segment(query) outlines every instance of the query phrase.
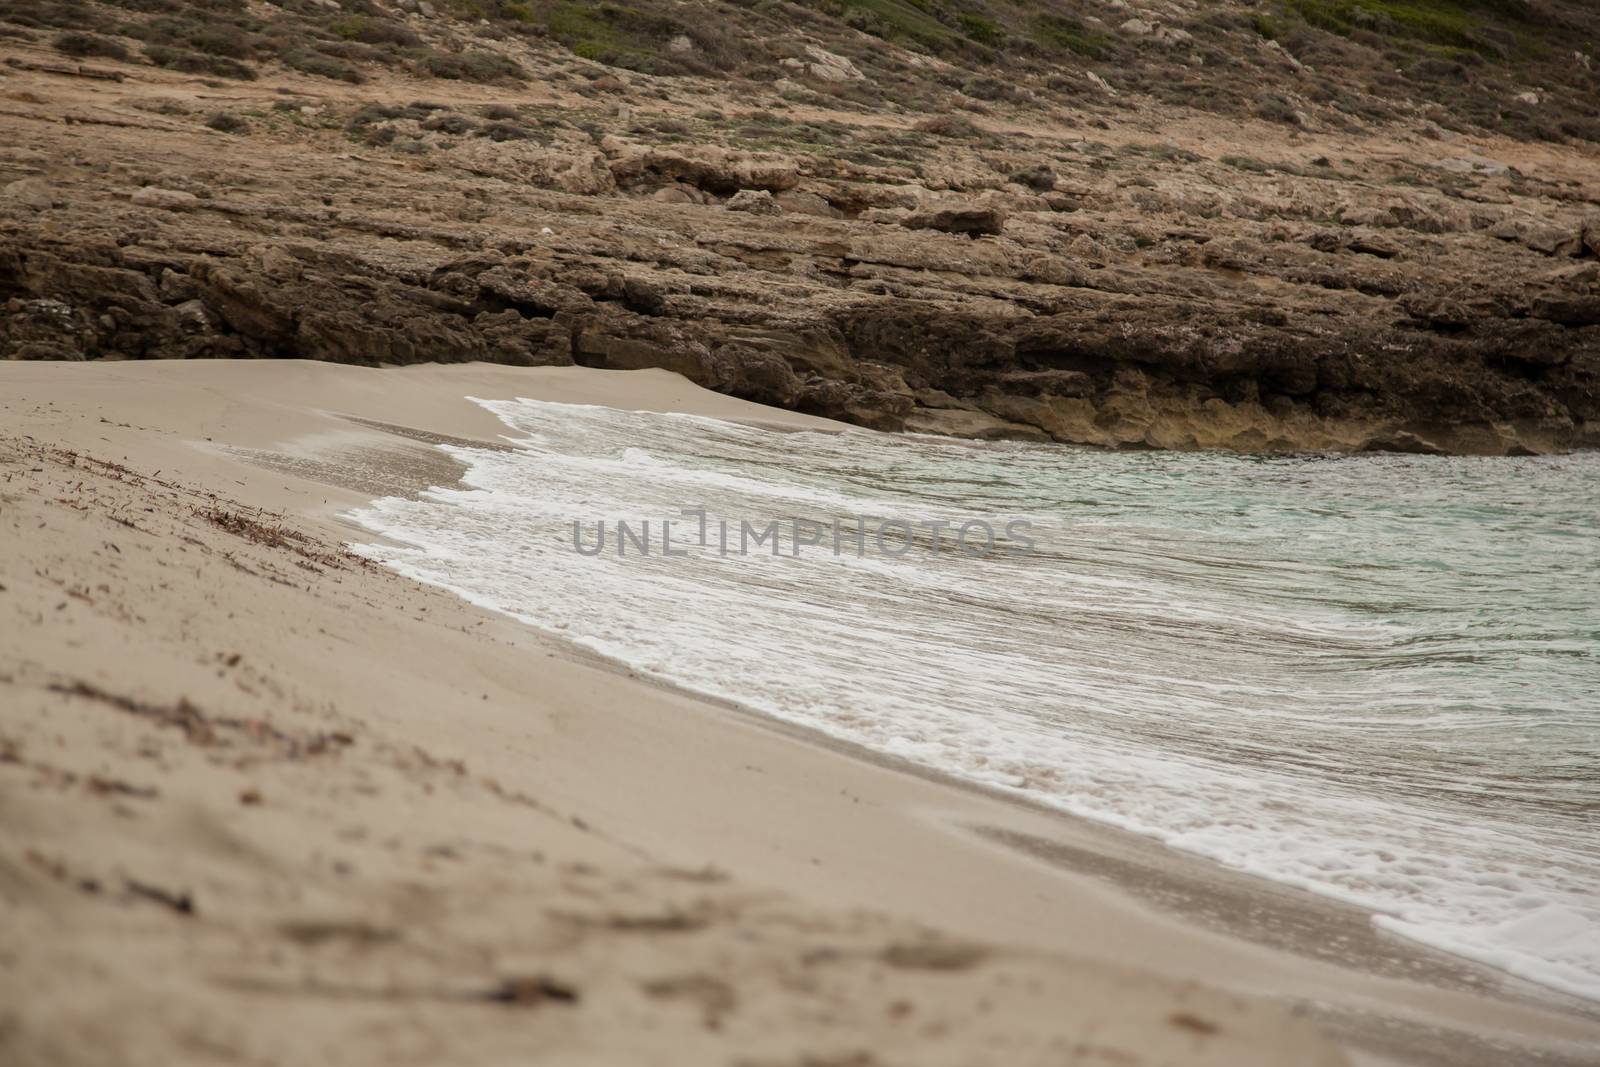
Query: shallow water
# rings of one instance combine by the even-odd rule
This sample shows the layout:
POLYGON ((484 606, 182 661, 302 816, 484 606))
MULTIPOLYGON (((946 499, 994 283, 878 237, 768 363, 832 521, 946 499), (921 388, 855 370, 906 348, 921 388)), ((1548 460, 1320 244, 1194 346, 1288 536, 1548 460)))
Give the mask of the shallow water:
MULTIPOLYGON (((1387 456, 1270 458, 1198 453, 1115 453, 1067 447, 862 434, 783 433, 697 418, 525 401, 480 402, 507 423, 515 451, 446 447, 469 468, 462 488, 376 502, 355 518, 400 545, 365 545, 366 554, 655 675, 813 729, 1163 840, 1233 867, 1366 906, 1384 928, 1580 995, 1600 998, 1600 455, 1520 459, 1387 456), (968 519, 989 522, 998 538, 987 554, 962 552, 954 529, 968 519), (779 519, 779 555, 766 543, 739 555, 741 521, 758 531, 779 519), (937 536, 925 525, 874 536, 881 519, 949 523, 937 536), (661 520, 672 520, 674 557, 662 555, 661 520), (616 520, 636 534, 619 556, 616 520), (653 537, 648 556, 636 544, 646 519, 653 537), (718 520, 731 522, 726 556, 718 520), (867 532, 857 555, 857 516, 867 532)), ((987 544, 973 526, 965 548, 987 544)))

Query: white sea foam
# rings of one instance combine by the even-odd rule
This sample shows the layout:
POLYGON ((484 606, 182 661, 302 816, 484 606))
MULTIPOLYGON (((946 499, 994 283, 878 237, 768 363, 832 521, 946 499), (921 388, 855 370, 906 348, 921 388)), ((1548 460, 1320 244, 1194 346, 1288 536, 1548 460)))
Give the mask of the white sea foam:
POLYGON ((1382 928, 1574 993, 1600 998, 1600 594, 1599 458, 1483 461, 1404 457, 1258 459, 1217 455, 1113 454, 1066 448, 865 435, 784 434, 704 419, 525 401, 481 402, 510 426, 517 451, 449 449, 469 467, 462 488, 376 502, 355 517, 399 545, 365 545, 366 554, 657 676, 838 737, 1138 832, 1237 868, 1371 908, 1382 928), (687 508, 759 523, 773 517, 1034 520, 1032 553, 978 558, 915 551, 896 559, 827 554, 673 557, 576 553, 572 522, 674 520, 674 539, 691 539, 687 508))

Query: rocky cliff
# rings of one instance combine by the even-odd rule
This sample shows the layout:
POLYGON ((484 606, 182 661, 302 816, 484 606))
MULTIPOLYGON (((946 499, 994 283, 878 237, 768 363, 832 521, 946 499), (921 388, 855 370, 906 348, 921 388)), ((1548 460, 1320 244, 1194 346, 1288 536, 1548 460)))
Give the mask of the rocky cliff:
POLYGON ((0 3, 0 354, 14 359, 300 357, 362 363, 459 361, 667 368, 731 394, 887 429, 1140 447, 1536 452, 1600 445, 1600 87, 1587 5, 1491 0, 1080 3, 568 4, 343 0, 0 3))

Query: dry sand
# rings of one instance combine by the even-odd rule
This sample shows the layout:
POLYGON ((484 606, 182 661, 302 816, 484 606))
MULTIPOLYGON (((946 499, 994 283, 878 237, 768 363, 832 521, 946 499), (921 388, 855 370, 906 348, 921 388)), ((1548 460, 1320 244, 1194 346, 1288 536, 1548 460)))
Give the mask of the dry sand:
POLYGON ((340 512, 373 496, 449 482, 458 472, 428 441, 440 436, 493 441, 504 428, 463 396, 536 398, 694 412, 792 427, 838 427, 706 393, 667 373, 461 366, 374 370, 297 362, 0 364, 0 1062, 10 1064, 407 1063, 1087 1064, 1596 1063, 1600 1021, 1591 1008, 1375 933, 1363 914, 1173 854, 1155 845, 833 747, 740 711, 639 681, 504 618, 348 557, 340 512))

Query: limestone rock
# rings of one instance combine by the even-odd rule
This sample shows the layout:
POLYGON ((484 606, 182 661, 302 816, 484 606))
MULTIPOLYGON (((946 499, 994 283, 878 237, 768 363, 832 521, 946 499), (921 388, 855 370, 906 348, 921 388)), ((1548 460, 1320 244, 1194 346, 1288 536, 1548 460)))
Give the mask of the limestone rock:
POLYGON ((794 160, 735 151, 713 146, 650 146, 617 145, 616 156, 607 162, 614 184, 621 187, 658 186, 668 182, 679 182, 714 194, 729 195, 741 189, 762 189, 772 192, 792 189, 799 184, 800 176, 794 160))
POLYGON ((616 191, 616 182, 605 157, 591 148, 549 147, 520 142, 499 143, 486 139, 475 138, 461 142, 446 154, 450 163, 466 172, 584 195, 598 195, 616 191))
POLYGON ((1084 76, 1099 90, 1109 96, 1115 97, 1119 94, 1102 76, 1095 72, 1091 71, 1087 71, 1084 76))
POLYGON ((51 209, 56 204, 56 197, 51 183, 41 178, 29 177, 13 181, 0 188, 0 204, 14 208, 37 212, 51 209))
POLYGON ((46 299, 8 300, 0 312, 0 358, 19 359, 82 360, 96 355, 97 330, 81 312, 63 300, 46 299))
POLYGON ((790 69, 804 72, 822 81, 840 82, 865 80, 865 75, 848 59, 814 45, 806 45, 804 59, 791 57, 782 61, 782 65, 790 69))
POLYGON ((780 215, 784 212, 769 191, 746 189, 735 193, 724 205, 727 211, 751 213, 756 215, 773 216, 780 215))
POLYGON ((899 220, 901 225, 909 229, 929 229, 975 237, 987 235, 998 235, 1003 231, 1005 223, 1005 213, 998 208, 975 206, 956 206, 912 213, 899 220))
POLYGON ((866 386, 834 380, 812 379, 805 384, 797 406, 801 411, 850 422, 873 429, 892 431, 903 430, 915 404, 910 396, 878 392, 866 386))
POLYGON ((774 198, 778 206, 785 212, 793 214, 801 214, 832 218, 842 217, 843 213, 833 206, 823 197, 815 193, 798 190, 787 190, 775 194, 774 198))
POLYGON ((1050 440, 1047 434, 1036 426, 1010 421, 974 408, 933 408, 918 406, 904 420, 904 431, 983 440, 1012 439, 1042 441, 1050 440))
POLYGON ((197 195, 186 191, 156 187, 146 187, 135 190, 130 196, 130 202, 138 206, 150 207, 174 211, 184 211, 193 209, 200 202, 197 195))
POLYGON ((710 202, 711 198, 708 194, 693 186, 678 182, 673 182, 657 190, 650 195, 652 199, 663 203, 704 204, 710 202))
POLYGON ((1576 255, 1585 247, 1584 231, 1538 220, 1520 219, 1508 219, 1489 229, 1488 235, 1502 240, 1517 243, 1551 257, 1564 257, 1576 255))

